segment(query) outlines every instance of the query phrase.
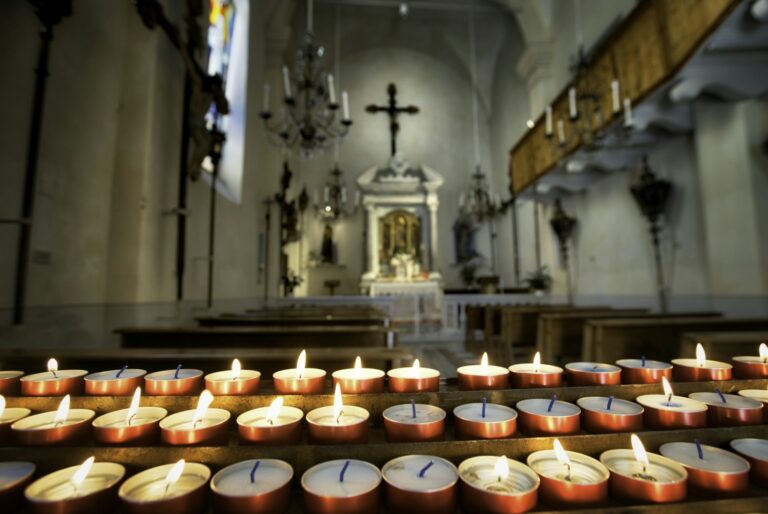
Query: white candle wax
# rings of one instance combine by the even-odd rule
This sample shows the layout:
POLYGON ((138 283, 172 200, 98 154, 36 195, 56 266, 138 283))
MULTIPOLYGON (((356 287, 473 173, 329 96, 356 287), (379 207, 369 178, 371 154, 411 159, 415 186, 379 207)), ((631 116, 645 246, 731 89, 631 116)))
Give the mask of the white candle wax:
POLYGON ((479 376, 495 376, 506 375, 509 373, 508 369, 500 366, 490 365, 484 367, 480 365, 468 365, 457 368, 457 372, 461 374, 479 376))
POLYGON ((514 373, 528 373, 551 374, 563 373, 563 369, 557 366, 544 364, 536 366, 532 363, 522 363, 518 364, 514 364, 507 369, 514 373))
POLYGON ((293 476, 293 469, 289 464, 283 461, 274 459, 258 459, 258 466, 251 481, 251 474, 257 459, 253 459, 239 462, 224 468, 214 475, 211 482, 211 488, 214 492, 227 496, 239 497, 246 496, 254 496, 268 493, 280 488, 290 482, 293 476))
POLYGON ((417 492, 433 492, 448 488, 455 484, 458 479, 458 470, 452 463, 439 457, 426 455, 406 455, 389 461, 382 467, 382 475, 384 480, 398 489, 417 492), (419 474, 428 466, 424 473, 419 474))
POLYGON ((611 373, 620 372, 620 368, 614 365, 604 363, 592 362, 576 362, 572 363, 569 363, 565 365, 566 370, 579 372, 602 373, 611 373))
MULTIPOLYGON (((732 360, 744 363, 753 364, 764 364, 768 365, 768 361, 758 356, 733 356, 732 360)), ((0 378, 2 378, 1 374, 0 378)))
POLYGON ((324 377, 327 373, 323 370, 314 368, 305 368, 300 375, 298 369, 294 368, 292 369, 280 370, 273 374, 273 379, 308 379, 324 377))
POLYGON ((283 78, 284 94, 286 98, 291 98, 292 96, 291 88, 290 77, 289 71, 287 66, 283 66, 282 71, 283 78))
POLYGON ((526 399, 518 402, 516 406, 517 410, 532 414, 552 416, 572 416, 580 414, 580 408, 570 403, 562 401, 556 400, 550 411, 548 408, 552 399, 526 399))
POLYGON ((159 407, 139 407, 136 412, 131 418, 129 423, 127 416, 130 409, 123 409, 111 412, 96 418, 93 422, 93 427, 104 428, 123 428, 139 426, 145 424, 155 422, 163 418, 167 415, 167 410, 159 407))
POLYGON ((701 367, 696 359, 683 358, 685 359, 672 359, 672 365, 677 366, 698 368, 709 369, 731 369, 732 367, 730 364, 723 362, 706 359, 701 367))
POLYGON ((166 370, 150 373, 145 376, 145 380, 150 381, 152 380, 157 381, 163 381, 187 379, 203 375, 202 370, 181 368, 178 372, 174 369, 170 370, 166 370))
POLYGON ((134 369, 128 368, 121 372, 119 369, 93 373, 85 376, 85 380, 92 381, 107 381, 125 379, 129 379, 144 376, 147 371, 140 369, 134 369))
POLYGON ((128 501, 138 503, 150 502, 175 498, 188 493, 204 485, 210 477, 210 470, 204 465, 192 462, 186 462, 181 475, 175 483, 168 485, 166 479, 169 472, 175 464, 168 464, 149 469, 133 476, 124 482, 119 490, 119 496, 128 501))
POLYGON ((671 398, 666 395, 660 394, 653 394, 649 395, 642 395, 636 398, 637 403, 647 408, 652 408, 662 410, 666 410, 682 412, 698 412, 707 410, 707 405, 694 399, 678 396, 672 396, 671 398))
POLYGON ((163 419, 160 423, 160 427, 167 430, 190 431, 201 429, 217 425, 226 422, 230 417, 230 412, 224 409, 212 408, 208 408, 205 412, 203 418, 194 423, 193 422, 196 410, 188 410, 173 414, 163 419))
POLYGON ((335 91, 334 78, 332 74, 328 74, 327 78, 328 86, 329 99, 329 103, 334 104, 336 103, 336 95, 335 91))
POLYGON ((23 376, 20 380, 24 382, 47 382, 80 377, 83 377, 89 373, 85 370, 71 369, 73 370, 59 370, 54 373, 49 371, 23 376))
POLYGON ((440 376, 439 371, 434 369, 421 367, 417 369, 410 367, 405 367, 401 368, 396 368, 387 372, 387 376, 394 378, 401 378, 420 379, 435 378, 440 376))
POLYGON ((476 422, 501 422, 511 420, 517 418, 517 412, 513 409, 503 405, 491 403, 487 403, 485 407, 485 417, 482 416, 482 403, 468 403, 456 407, 453 412, 454 416, 464 420, 476 422))
POLYGON ((558 142, 562 144, 563 142, 564 144, 566 139, 565 134, 565 130, 564 121, 562 120, 558 120, 557 124, 558 134, 558 142))
POLYGON ((274 427, 286 425, 297 421, 303 418, 303 412, 299 409, 294 407, 284 406, 279 409, 278 414, 274 420, 268 420, 267 417, 270 407, 264 407, 253 409, 242 414, 237 419, 237 423, 241 425, 259 427, 274 427))
POLYGON ((647 369, 671 369, 672 365, 668 363, 660 361, 651 360, 633 359, 622 359, 615 362, 620 367, 630 368, 647 369))
POLYGON ((745 456, 763 461, 768 461, 768 439, 746 438, 732 440, 730 443, 731 448, 745 456))
POLYGON ((4 371, 0 371, 0 380, 6 380, 15 378, 23 376, 24 372, 15 370, 8 370, 4 371))
POLYGON ((79 485, 75 486, 72 481, 74 474, 80 469, 80 465, 65 468, 45 476, 32 483, 25 491, 25 495, 30 501, 51 502, 87 496, 111 487, 121 480, 125 473, 125 468, 120 464, 105 462, 95 462, 85 478, 79 485))
POLYGON ((553 132, 553 127, 552 110, 551 106, 547 106, 545 110, 545 134, 549 137, 553 132))
POLYGON ((749 389, 745 390, 742 390, 738 392, 739 395, 745 397, 753 399, 761 402, 765 404, 768 403, 768 389, 749 389))
POLYGON ((705 445, 701 445, 702 453, 703 458, 699 458, 698 451, 695 443, 683 442, 672 442, 661 445, 659 451, 662 455, 675 461, 689 468, 697 469, 714 472, 727 473, 744 473, 749 471, 750 467, 748 462, 741 457, 731 452, 716 447, 705 445))
POLYGON ((355 380, 362 380, 383 378, 385 373, 381 370, 370 368, 361 368, 359 369, 351 368, 334 371, 332 375, 334 378, 348 380, 350 379, 355 380))
POLYGON ((381 480, 381 474, 377 468, 368 462, 349 459, 351 460, 334 460, 321 463, 314 466, 305 472, 301 480, 302 488, 318 496, 344 498, 362 495, 378 487, 381 480), (340 476, 346 462, 350 462, 344 474, 344 480, 340 482, 340 476))
POLYGON ((544 450, 532 453, 527 460, 527 465, 540 475, 550 478, 575 484, 592 484, 604 481, 609 478, 609 472, 599 461, 581 453, 565 451, 570 461, 570 469, 558 460, 554 450, 544 450))
POLYGON ((342 93, 343 113, 343 120, 349 120, 350 118, 349 99, 347 91, 343 91, 342 93))
POLYGON ((509 469, 509 473, 506 479, 501 479, 495 468, 499 457, 493 456, 478 456, 464 460, 459 467, 459 474, 466 483, 476 488, 497 494, 518 494, 529 491, 538 486, 540 482, 539 478, 530 468, 519 462, 506 458, 509 469))
POLYGON ((620 85, 618 80, 614 79, 611 83, 612 108, 613 113, 617 113, 621 110, 620 93, 620 85))
POLYGON ((6 462, 0 462, 0 492, 5 491, 22 481, 33 474, 35 470, 35 466, 32 462, 16 461, 10 461, 6 462))
POLYGON ((232 370, 227 370, 225 371, 215 372, 207 375, 203 378, 207 381, 220 382, 234 382, 232 383, 243 382, 256 378, 260 378, 261 374, 260 372, 252 370, 241 370, 238 377, 233 379, 233 374, 232 370))
POLYGON ((31 410, 26 408, 4 408, 0 413, 0 424, 5 424, 14 422, 29 415, 31 412, 31 410))
POLYGON ((640 480, 668 483, 683 481, 687 478, 687 473, 681 465, 670 459, 653 453, 647 453, 649 463, 643 470, 643 466, 636 458, 632 449, 616 449, 604 452, 600 457, 600 461, 613 472, 624 476, 640 480))
POLYGON ((575 87, 570 87, 568 92, 569 104, 569 114, 572 119, 578 118, 577 102, 576 91, 575 87))
POLYGON ((597 412, 618 415, 632 415, 641 414, 644 409, 639 405, 630 401, 614 398, 611 402, 611 408, 608 409, 609 398, 605 397, 591 396, 593 397, 583 397, 577 400, 577 404, 581 409, 597 412))
POLYGON ((319 425, 332 426, 345 426, 357 424, 368 420, 369 414, 367 410, 361 407, 344 405, 341 411, 341 415, 337 418, 334 414, 334 406, 328 406, 315 409, 309 412, 306 417, 308 422, 319 425))
POLYGON ((386 409, 382 412, 383 417, 392 421, 405 424, 420 424, 437 422, 445 418, 446 414, 444 410, 436 406, 425 404, 419 404, 415 404, 416 417, 413 417, 413 406, 410 404, 402 404, 393 406, 386 409))
POLYGON ((632 111, 632 104, 631 99, 625 98, 623 102, 624 112, 624 125, 627 127, 631 127, 634 123, 632 111))
POLYGON ((84 409, 69 409, 65 420, 58 422, 55 419, 57 412, 53 411, 34 415, 23 418, 17 421, 11 426, 12 430, 23 430, 28 431, 43 430, 66 426, 86 421, 95 415, 94 410, 84 409))
POLYGON ((745 409, 757 409, 761 408, 762 404, 756 400, 742 396, 731 394, 722 394, 723 399, 717 392, 698 392, 689 394, 689 398, 706 404, 712 406, 745 409))

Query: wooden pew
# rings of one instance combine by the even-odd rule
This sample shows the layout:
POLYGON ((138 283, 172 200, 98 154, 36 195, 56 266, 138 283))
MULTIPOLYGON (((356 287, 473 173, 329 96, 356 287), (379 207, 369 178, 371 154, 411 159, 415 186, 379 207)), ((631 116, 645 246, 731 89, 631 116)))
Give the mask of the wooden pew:
POLYGON ((739 355, 758 355, 759 343, 768 343, 768 331, 747 331, 743 332, 699 332, 683 334, 680 345, 680 357, 695 357, 696 344, 701 343, 708 359, 730 362, 731 357, 739 355))
POLYGON ((596 319, 587 321, 584 330, 582 360, 588 361, 611 362, 621 358, 646 356, 653 359, 668 361, 680 356, 680 342, 683 334, 687 332, 704 331, 761 331, 768 330, 768 319, 731 319, 712 317, 706 318, 664 318, 652 317, 644 318, 596 319))
POLYGON ((196 318, 198 325, 206 327, 235 326, 295 326, 299 325, 320 326, 380 326, 387 327, 391 324, 389 318, 381 316, 371 316, 348 314, 320 314, 313 312, 307 315, 265 315, 224 313, 218 316, 204 316, 196 318))

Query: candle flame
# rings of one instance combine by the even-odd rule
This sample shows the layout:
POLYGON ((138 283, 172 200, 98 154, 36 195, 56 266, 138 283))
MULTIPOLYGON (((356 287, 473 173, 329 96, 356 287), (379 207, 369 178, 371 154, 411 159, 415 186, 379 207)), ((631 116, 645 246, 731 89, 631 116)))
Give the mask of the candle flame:
POLYGON ((0 395, 0 417, 2 417, 2 415, 5 409, 6 405, 6 401, 3 395, 0 395))
POLYGON ((412 371, 411 373, 413 378, 418 378, 418 377, 420 373, 420 363, 419 359, 415 359, 412 366, 412 371))
POLYGON ((664 395, 670 398, 673 396, 673 390, 669 382, 666 377, 662 376, 662 385, 664 393, 664 395))
POLYGON ((231 374, 231 378, 232 380, 236 380, 240 377, 241 371, 241 365, 240 361, 236 358, 232 361, 231 374))
POLYGON ((509 474, 509 467, 506 456, 502 456, 497 459, 495 464, 494 469, 499 481, 506 480, 509 474))
POLYGON ((302 350, 297 360, 296 369, 298 378, 302 378, 306 365, 306 350, 302 350))
POLYGON ((193 428, 198 422, 203 420, 207 411, 207 410, 214 399, 214 397, 212 393, 206 389, 201 394, 198 401, 197 407, 194 414, 192 421, 193 428))
POLYGON ((282 397, 276 397, 270 405, 267 412, 266 419, 270 424, 274 424, 278 417, 281 409, 283 405, 284 401, 282 397))
POLYGON ((553 445, 555 454, 558 461, 562 464, 568 466, 570 465, 570 460, 562 445, 559 440, 555 437, 553 445))
POLYGON ((138 410, 140 404, 141 398, 141 388, 137 387, 135 391, 129 408, 126 417, 126 423, 130 424, 131 420, 136 414, 138 410))
POLYGON ((70 395, 66 395, 61 401, 54 418, 54 423, 61 423, 67 420, 70 407, 70 395))
POLYGON ((481 373, 483 374, 487 374, 488 372, 488 357, 487 352, 484 352, 481 359, 481 365, 480 363, 481 373))
POLYGON ((343 409, 343 405, 341 393, 340 384, 337 383, 335 389, 334 395, 333 412, 334 419, 338 421, 342 413, 343 409))
POLYGON ((533 363, 534 371, 537 372, 539 371, 541 362, 540 352, 536 352, 533 359, 533 363))
POLYGON ((355 360, 354 367, 354 372, 355 378, 359 379, 361 374, 362 364, 360 356, 357 356, 355 360))
POLYGON ((165 479, 166 488, 176 483, 180 477, 184 469, 185 465, 185 459, 180 459, 169 471, 165 479))
POLYGON ((79 487, 83 482, 87 476, 91 469, 95 460, 95 456, 91 456, 83 462, 73 475, 71 479, 71 482, 75 488, 79 487))
POLYGON ((696 357, 697 365, 702 368, 705 364, 706 360, 706 355, 703 347, 701 343, 697 343, 696 350, 696 357))
POLYGON ((759 347, 759 353, 760 359, 764 362, 768 362, 768 345, 765 344, 767 343, 761 343, 759 347))
POLYGON ((631 434, 631 442, 632 448, 636 458, 637 462, 641 464, 644 472, 649 464, 649 460, 647 454, 643 445, 640 439, 636 434, 631 434))
POLYGON ((55 374, 58 370, 58 363, 56 359, 54 358, 50 358, 47 363, 47 370, 50 372, 55 374))

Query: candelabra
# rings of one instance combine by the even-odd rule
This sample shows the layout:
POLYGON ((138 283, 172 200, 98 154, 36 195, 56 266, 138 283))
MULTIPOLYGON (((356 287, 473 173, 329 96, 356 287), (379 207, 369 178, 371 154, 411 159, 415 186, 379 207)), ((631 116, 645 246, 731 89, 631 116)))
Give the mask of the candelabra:
POLYGON ((359 192, 355 191, 354 200, 351 205, 348 201, 348 192, 346 184, 342 180, 342 173, 337 164, 335 164, 324 187, 323 196, 323 201, 319 203, 319 196, 316 190, 314 194, 314 204, 316 215, 326 222, 334 222, 346 217, 352 216, 356 213, 359 206, 359 192))
POLYGON ((569 260, 568 243, 571 238, 577 222, 575 218, 568 215, 564 210, 560 199, 555 200, 555 213, 549 222, 558 240, 559 245, 564 268, 566 272, 567 292, 569 305, 573 303, 573 292, 569 260))

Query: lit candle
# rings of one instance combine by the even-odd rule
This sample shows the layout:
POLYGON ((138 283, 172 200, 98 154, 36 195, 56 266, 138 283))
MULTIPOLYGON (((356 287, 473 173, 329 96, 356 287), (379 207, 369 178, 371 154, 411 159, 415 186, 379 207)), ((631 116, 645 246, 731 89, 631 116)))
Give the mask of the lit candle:
POLYGON ((344 369, 336 371, 332 374, 334 386, 338 384, 341 388, 342 393, 348 394, 359 393, 379 393, 384 391, 384 372, 380 370, 371 368, 363 368, 361 358, 357 355, 353 368, 344 369))
POLYGON ((385 485, 387 505, 390 512, 417 512, 425 514, 439 514, 456 512, 456 484, 458 480, 458 470, 453 464, 443 458, 427 455, 406 455, 391 460, 382 467, 382 475, 385 485))
POLYGON ((512 365, 508 368, 511 373, 510 377, 510 381, 513 388, 529 388, 552 387, 558 387, 562 385, 562 376, 563 372, 562 368, 553 365, 541 364, 540 359, 540 352, 535 353, 532 363, 524 363, 512 365))
POLYGON ((328 74, 327 77, 328 89, 329 99, 329 103, 332 105, 336 104, 336 96, 335 91, 334 78, 332 74, 328 74))
POLYGON ((658 429, 669 429, 698 428, 705 427, 707 422, 707 405, 703 403, 686 397, 674 396, 672 387, 664 376, 662 383, 664 394, 653 394, 640 396, 635 400, 645 408, 644 421, 649 428, 658 429))
POLYGON ((493 390, 504 389, 509 388, 508 369, 500 366, 489 366, 487 353, 483 353, 480 364, 463 366, 457 369, 459 390, 493 390))
POLYGON ((439 407, 426 404, 417 404, 413 399, 411 403, 392 406, 383 411, 383 415, 386 439, 391 442, 418 442, 443 440, 444 436, 445 411, 439 407))
POLYGON ((465 512, 492 512, 496 513, 507 512, 525 512, 534 508, 537 502, 537 493, 540 483, 540 479, 530 468, 519 462, 509 459, 505 456, 498 457, 492 456, 477 456, 464 460, 459 466, 459 471, 461 494, 461 502, 465 512))
POLYGON ((269 82, 264 84, 263 93, 263 112, 266 113, 270 112, 270 86, 269 82))
POLYGON ((763 405, 763 412, 764 424, 768 424, 768 389, 745 389, 738 392, 739 395, 745 397, 761 402, 763 405))
POLYGON ((562 120, 558 120, 557 122, 558 136, 558 142, 561 144, 565 144, 566 140, 565 131, 564 121, 562 120))
POLYGON ((239 434, 242 441, 255 444, 299 444, 301 437, 301 421, 303 417, 303 413, 300 409, 283 405, 284 401, 282 397, 276 397, 269 407, 263 407, 250 410, 238 416, 237 421, 239 434))
POLYGON ((644 409, 639 405, 630 401, 608 397, 591 396, 593 397, 583 397, 577 400, 577 404, 582 410, 582 424, 587 431, 594 433, 611 433, 640 431, 643 426, 643 417, 644 409))
POLYGON ((565 366, 569 386, 611 385, 617 385, 621 383, 621 368, 610 364, 591 362, 575 362, 570 363, 565 366))
POLYGON ((674 366, 673 374, 676 380, 685 382, 700 381, 714 381, 731 380, 732 376, 732 366, 726 363, 712 360, 707 360, 705 352, 701 344, 697 342, 695 359, 675 359, 671 361, 674 366))
POLYGON ((738 378, 747 379, 768 378, 768 345, 762 343, 759 345, 758 356, 736 356, 732 358, 734 371, 738 378))
POLYGON ((347 91, 342 91, 343 114, 343 120, 349 122, 350 118, 349 99, 347 91))
POLYGON ((580 432, 580 408, 570 403, 557 400, 554 394, 551 399, 528 399, 517 402, 516 408, 519 414, 519 420, 521 427, 526 434, 535 436, 542 435, 561 435, 574 434, 580 432))
POLYGON ((32 483, 25 491, 26 498, 32 505, 32 512, 108 512, 115 502, 115 492, 118 484, 125 474, 125 469, 121 464, 105 462, 94 463, 94 457, 89 457, 81 465, 65 468, 45 476, 32 483))
POLYGON ((679 501, 686 497, 686 484, 688 475, 684 467, 671 459, 659 455, 646 452, 640 439, 633 433, 631 437, 632 450, 622 449, 607 450, 601 454, 600 461, 611 471, 610 484, 611 492, 614 497, 643 502, 663 503, 679 501))
POLYGON ((259 459, 242 461, 224 468, 214 475, 210 483, 214 499, 214 512, 228 514, 250 513, 257 514, 268 514, 288 511, 291 493, 291 482, 293 475, 293 468, 287 463, 281 460, 271 459, 259 459))
POLYGON ((672 365, 668 363, 659 361, 650 360, 643 357, 639 359, 622 359, 615 362, 621 369, 621 382, 625 384, 638 384, 661 383, 662 376, 670 380, 672 379, 672 365))
POLYGON ((689 398, 705 403, 707 407, 708 426, 727 426, 760 425, 763 419, 763 404, 756 400, 742 396, 730 394, 723 394, 719 389, 714 392, 699 392, 689 394, 689 398))
POLYGON ((619 112, 621 108, 620 95, 620 85, 619 80, 615 79, 611 81, 611 87, 612 109, 613 113, 615 114, 619 112))
POLYGON ((629 128, 634 125, 634 120, 632 110, 632 102, 630 98, 624 98, 623 102, 624 112, 624 127, 629 128))
POLYGON ((571 119, 575 119, 578 117, 577 100, 576 90, 575 87, 571 86, 568 91, 569 107, 569 115, 571 119))
POLYGON ((330 444, 363 443, 367 442, 369 414, 367 410, 361 407, 343 405, 340 387, 337 383, 335 389, 333 406, 320 407, 309 412, 306 417, 308 423, 309 439, 313 444, 330 444))
POLYGON ((85 391, 86 395, 109 396, 130 396, 142 383, 147 371, 140 369, 131 369, 126 365, 118 370, 113 370, 89 374, 84 377, 85 391))
POLYGON ((292 98, 291 84, 289 71, 287 66, 284 65, 282 68, 283 81, 284 91, 285 98, 288 99, 292 98))
POLYGON ((167 414, 166 409, 158 407, 141 407, 141 389, 136 387, 129 409, 122 409, 100 416, 93 421, 94 437, 97 443, 113 445, 144 445, 149 446, 157 441, 159 434, 159 423, 167 414))
POLYGON ((381 474, 378 468, 368 462, 350 459, 327 461, 313 466, 304 473, 301 479, 301 484, 304 491, 304 501, 306 511, 312 514, 364 513, 377 512, 379 505, 379 487, 381 480, 381 474))
POLYGON ((541 482, 539 493, 544 502, 550 505, 558 507, 583 507, 599 504, 604 501, 607 496, 609 473, 608 469, 597 460, 580 453, 565 451, 558 439, 554 438, 553 450, 544 450, 535 452, 529 455, 527 459, 528 466, 539 475, 541 482))
POLYGON ((47 363, 47 367, 48 371, 40 373, 24 376, 20 378, 21 390, 22 395, 29 396, 61 396, 69 394, 76 395, 82 394, 83 390, 83 377, 89 373, 85 370, 58 370, 58 361, 54 358, 50 358, 47 363))
POLYGON ((207 389, 200 394, 196 409, 179 412, 166 417, 160 422, 161 436, 163 442, 170 445, 219 445, 226 444, 228 439, 228 422, 231 414, 227 410, 209 407, 215 398, 207 389))
POLYGON ((61 401, 56 411, 47 412, 22 418, 11 425, 11 429, 16 435, 23 445, 45 445, 72 444, 84 441, 90 434, 90 422, 96 413, 92 410, 86 409, 70 409, 70 396, 66 395, 61 401))
POLYGON ((12 436, 11 425, 15 422, 27 416, 31 413, 30 409, 24 408, 7 408, 5 397, 0 394, 0 443, 6 443, 12 441, 12 436))
POLYGON ((21 511, 25 504, 24 491, 31 482, 35 472, 35 466, 32 462, 16 461, 9 462, 0 462, 0 498, 5 512, 14 512, 21 511))
POLYGON ((548 105, 545 110, 545 135, 548 137, 552 136, 553 132, 553 126, 552 109, 551 105, 548 105))
POLYGON ((215 395, 221 396, 232 395, 250 395, 257 394, 259 389, 261 372, 251 370, 242 370, 240 360, 234 359, 232 363, 231 370, 212 373, 205 376, 206 389, 215 395))
POLYGON ((275 391, 279 394, 321 394, 324 389, 326 371, 314 368, 306 368, 306 350, 302 350, 297 360, 296 368, 278 371, 273 374, 275 391))
POLYGON ((132 514, 155 514, 159 512, 170 512, 174 513, 199 512, 206 502, 206 491, 205 487, 211 475, 209 468, 202 464, 186 461, 182 459, 175 463, 154 467, 139 473, 129 478, 121 485, 118 494, 128 512, 132 514))
POLYGON ((10 370, 0 371, 0 394, 7 396, 17 396, 20 391, 20 379, 24 374, 22 371, 10 370))
POLYGON ((673 442, 660 445, 659 453, 683 465, 688 473, 688 485, 704 496, 733 496, 744 492, 749 486, 749 477, 750 465, 744 458, 723 449, 701 444, 697 440, 695 443, 683 442, 673 442))
POLYGON ((200 390, 202 384, 203 374, 202 370, 183 368, 180 363, 175 369, 169 370, 165 370, 147 374, 145 377, 145 390, 148 395, 161 395, 165 396, 178 395, 184 396, 197 394, 200 390))
POLYGON ((768 487, 768 439, 746 438, 732 440, 730 443, 731 448, 746 459, 751 464, 751 475, 754 481, 764 487, 768 487))
POLYGON ((471 403, 458 406, 453 410, 457 438, 466 440, 507 438, 514 435, 517 425, 517 412, 511 408, 500 404, 488 403, 484 397, 482 403, 471 403))
POLYGON ((437 392, 439 387, 439 379, 440 375, 439 371, 429 368, 421 368, 419 359, 415 359, 413 363, 412 367, 397 368, 387 372, 389 388, 389 392, 398 393, 429 392, 437 392))

